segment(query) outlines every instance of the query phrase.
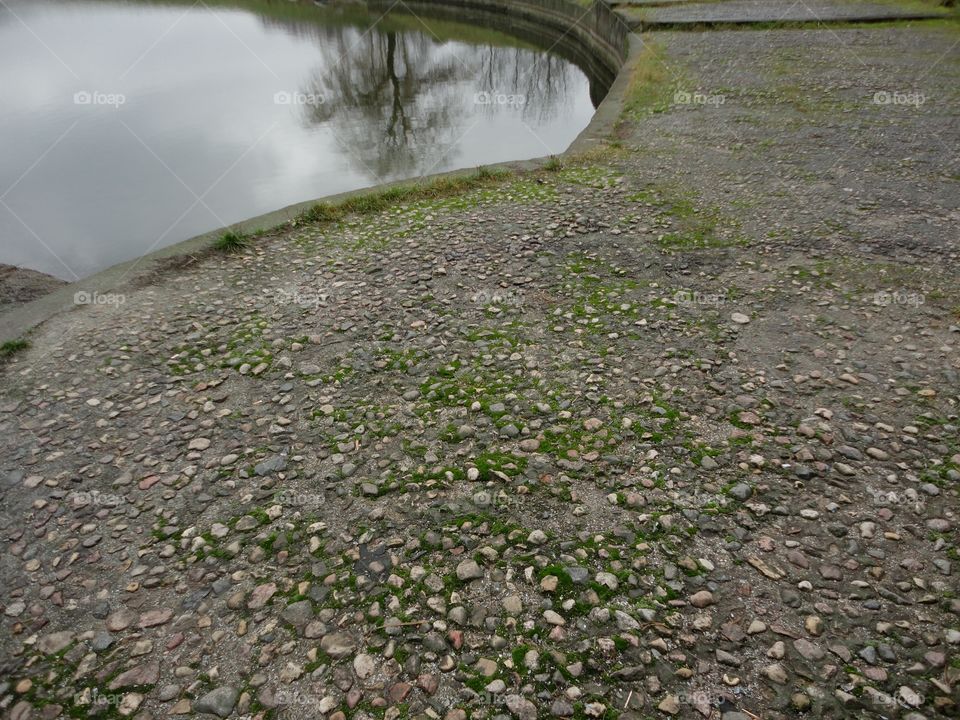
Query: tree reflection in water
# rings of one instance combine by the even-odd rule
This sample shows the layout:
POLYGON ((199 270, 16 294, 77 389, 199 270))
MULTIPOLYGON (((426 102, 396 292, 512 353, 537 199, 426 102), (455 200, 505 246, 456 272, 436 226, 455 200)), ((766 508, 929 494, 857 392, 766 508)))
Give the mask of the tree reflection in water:
POLYGON ((404 176, 428 174, 443 161, 451 162, 459 151, 457 146, 481 117, 489 119, 503 113, 521 117, 535 136, 536 126, 562 112, 566 86, 577 69, 565 60, 547 53, 522 48, 445 42, 418 31, 391 31, 366 33, 344 26, 325 37, 321 49, 325 57, 302 92, 322 96, 325 102, 303 108, 306 123, 328 125, 344 152, 360 164, 374 181, 404 176))

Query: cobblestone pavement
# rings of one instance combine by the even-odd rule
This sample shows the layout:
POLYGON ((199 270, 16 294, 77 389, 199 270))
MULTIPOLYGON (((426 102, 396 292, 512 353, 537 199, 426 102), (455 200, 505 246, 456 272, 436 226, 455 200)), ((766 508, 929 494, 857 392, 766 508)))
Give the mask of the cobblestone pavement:
POLYGON ((960 264, 958 260, 958 32, 938 23, 869 29, 656 34, 647 44, 671 79, 671 93, 660 105, 631 106, 610 147, 550 171, 504 177, 458 196, 406 203, 385 212, 276 232, 231 255, 215 255, 49 321, 0 370, 0 608, 0 713, 14 719, 64 717, 465 718, 932 718, 956 716, 960 670, 957 526, 960 471, 960 264))

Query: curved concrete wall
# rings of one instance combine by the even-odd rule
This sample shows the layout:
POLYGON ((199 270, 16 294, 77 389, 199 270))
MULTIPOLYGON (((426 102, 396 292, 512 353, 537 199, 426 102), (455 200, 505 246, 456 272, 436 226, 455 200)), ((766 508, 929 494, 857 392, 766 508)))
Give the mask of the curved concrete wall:
POLYGON ((470 22, 480 20, 485 24, 510 33, 524 35, 523 26, 538 28, 541 38, 547 32, 556 38, 555 42, 570 45, 571 41, 581 47, 580 60, 588 63, 591 67, 586 69, 595 70, 598 65, 603 67, 611 83, 629 56, 631 31, 627 23, 604 3, 597 0, 588 9, 569 0, 409 0, 398 6, 389 0, 368 0, 367 4, 370 8, 385 11, 391 8, 401 13, 406 6, 410 11, 470 22))

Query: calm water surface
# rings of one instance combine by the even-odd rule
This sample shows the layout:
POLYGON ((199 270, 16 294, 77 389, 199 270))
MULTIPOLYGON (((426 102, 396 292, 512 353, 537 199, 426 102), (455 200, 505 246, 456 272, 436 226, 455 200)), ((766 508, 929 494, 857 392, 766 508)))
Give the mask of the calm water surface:
POLYGON ((73 280, 180 240, 300 201, 396 179, 564 151, 593 115, 589 80, 576 65, 528 43, 476 27, 392 14, 380 20, 380 13, 249 0, 240 7, 210 2, 193 4, 55 0, 3 0, 0 9, 0 260, 73 280))

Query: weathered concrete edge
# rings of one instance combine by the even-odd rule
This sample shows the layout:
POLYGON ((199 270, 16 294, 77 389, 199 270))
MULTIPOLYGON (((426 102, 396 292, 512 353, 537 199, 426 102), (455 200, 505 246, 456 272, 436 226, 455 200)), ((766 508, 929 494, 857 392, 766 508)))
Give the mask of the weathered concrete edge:
MULTIPOLYGON (((588 9, 567 0, 410 0, 404 3, 401 12, 422 9, 428 11, 432 8, 450 12, 465 11, 481 17, 487 15, 506 16, 517 22, 524 21, 534 23, 538 26, 551 28, 563 37, 575 38, 582 45, 588 47, 594 58, 607 66, 616 73, 627 57, 630 29, 623 17, 601 0, 588 9)), ((393 7, 389 0, 367 0, 386 8, 393 7)))
POLYGON ((794 27, 803 28, 809 27, 858 24, 876 24, 892 22, 904 22, 948 19, 949 15, 941 13, 912 13, 899 15, 867 14, 847 17, 825 18, 806 18, 771 20, 749 18, 670 20, 647 20, 632 18, 622 14, 626 23, 636 32, 671 31, 697 31, 704 30, 748 28, 754 26, 782 25, 787 29, 794 27))
MULTIPOLYGON (((219 228, 153 252, 139 258, 114 265, 87 278, 64 286, 49 294, 31 301, 0 316, 0 343, 24 337, 51 318, 65 312, 81 312, 85 307, 75 302, 76 293, 91 295, 121 294, 123 288, 145 281, 151 276, 163 271, 165 263, 206 253, 227 228, 219 228)), ((628 53, 610 90, 588 125, 560 157, 570 158, 594 148, 611 136, 626 100, 629 89, 631 71, 640 53, 642 42, 636 35, 630 35, 628 53)), ((475 170, 469 169, 435 174, 372 186, 338 194, 325 196, 298 203, 233 224, 229 227, 248 233, 279 228, 319 202, 335 203, 392 187, 441 178, 471 175, 475 170)), ((550 155, 529 160, 504 162, 488 166, 492 169, 506 169, 518 172, 527 172, 539 169, 552 159, 550 155)))

